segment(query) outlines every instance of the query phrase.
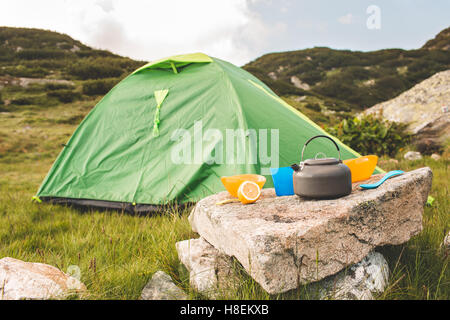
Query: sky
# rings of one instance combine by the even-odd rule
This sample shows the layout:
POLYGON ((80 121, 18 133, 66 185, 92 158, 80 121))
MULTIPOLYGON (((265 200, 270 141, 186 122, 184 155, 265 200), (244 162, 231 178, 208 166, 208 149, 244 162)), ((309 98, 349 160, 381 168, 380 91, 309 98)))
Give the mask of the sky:
POLYGON ((317 46, 364 51, 391 48, 411 49, 420 47, 443 29, 450 26, 450 1, 446 0, 339 0, 177 0, 0 0, 0 26, 40 28, 65 33, 89 46, 99 49, 106 49, 118 54, 140 60, 149 61, 177 54, 200 52, 229 61, 240 66, 266 53, 304 49, 317 46))

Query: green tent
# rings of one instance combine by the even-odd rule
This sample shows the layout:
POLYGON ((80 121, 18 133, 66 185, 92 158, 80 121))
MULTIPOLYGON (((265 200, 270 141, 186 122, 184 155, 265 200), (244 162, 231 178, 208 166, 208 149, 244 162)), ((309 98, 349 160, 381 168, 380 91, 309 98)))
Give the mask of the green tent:
MULTIPOLYGON (((273 187, 268 168, 287 166, 300 161, 301 148, 307 139, 318 134, 327 134, 304 115, 283 101, 270 88, 246 71, 228 62, 199 53, 171 57, 152 62, 138 69, 114 87, 84 119, 62 150, 39 189, 35 198, 39 200, 107 208, 116 208, 134 212, 152 211, 165 204, 174 203, 182 204, 194 202, 208 195, 225 190, 220 180, 221 176, 249 173, 263 174, 268 178, 265 187, 273 187)), ((337 152, 333 144, 327 139, 315 139, 308 147, 304 158, 310 158, 319 153, 337 157, 337 152)), ((341 148, 342 160, 361 156, 337 140, 341 148)))

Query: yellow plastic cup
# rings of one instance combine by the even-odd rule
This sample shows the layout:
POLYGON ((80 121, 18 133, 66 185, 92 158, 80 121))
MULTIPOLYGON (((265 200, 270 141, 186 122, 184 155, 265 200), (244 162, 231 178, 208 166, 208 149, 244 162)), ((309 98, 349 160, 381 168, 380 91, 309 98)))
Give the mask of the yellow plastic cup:
POLYGON ((343 163, 349 167, 351 171, 352 183, 364 180, 370 178, 374 171, 377 164, 378 158, 376 155, 369 155, 353 159, 343 160, 343 163))
POLYGON ((237 194, 239 186, 245 181, 250 181, 254 182, 262 189, 267 179, 263 176, 255 174, 240 174, 242 175, 229 176, 225 176, 221 177, 221 180, 223 184, 229 193, 234 197, 238 197, 238 194, 237 194))

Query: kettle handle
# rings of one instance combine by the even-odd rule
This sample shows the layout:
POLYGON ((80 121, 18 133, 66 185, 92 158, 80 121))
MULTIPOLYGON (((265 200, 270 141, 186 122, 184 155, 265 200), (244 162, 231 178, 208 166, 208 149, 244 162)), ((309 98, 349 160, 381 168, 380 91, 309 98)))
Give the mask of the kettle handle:
POLYGON ((307 145, 313 140, 320 137, 326 138, 332 141, 333 143, 336 147, 338 151, 339 155, 339 161, 341 161, 341 156, 340 149, 336 142, 331 138, 329 136, 323 135, 318 135, 309 139, 304 145, 302 151, 301 158, 301 162, 303 162, 303 158, 304 152, 306 148, 307 145))

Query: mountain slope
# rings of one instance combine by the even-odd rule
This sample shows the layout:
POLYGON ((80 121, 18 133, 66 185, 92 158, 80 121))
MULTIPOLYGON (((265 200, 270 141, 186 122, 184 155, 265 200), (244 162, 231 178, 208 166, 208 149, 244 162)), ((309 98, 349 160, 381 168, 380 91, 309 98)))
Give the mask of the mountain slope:
POLYGON ((435 38, 428 41, 426 43, 422 48, 422 49, 435 50, 443 50, 450 51, 450 27, 441 31, 435 38))
POLYGON ((365 109, 375 104, 392 98, 423 80, 436 73, 450 68, 450 56, 447 51, 450 41, 447 28, 434 39, 429 41, 423 48, 415 50, 389 49, 370 52, 364 52, 344 50, 335 50, 323 47, 294 51, 267 54, 245 65, 244 68, 265 82, 280 95, 302 95, 306 91, 311 95, 317 95, 342 101, 353 110, 365 109))
MULTIPOLYGON (((46 30, 21 28, 0 27, 0 111, 17 111, 36 108, 53 108, 58 105, 79 101, 89 101, 105 94, 118 82, 138 67, 142 66, 145 62, 119 56, 108 51, 93 49, 66 35, 46 30)), ((82 115, 77 115, 76 119, 82 120, 82 115)))
MULTIPOLYGON (((331 125, 377 103, 391 99, 406 90, 437 72, 450 68, 450 56, 444 48, 450 43, 447 28, 421 49, 415 50, 389 49, 370 52, 339 50, 321 47, 302 50, 267 54, 247 64, 243 68, 252 73, 266 83, 289 103, 319 124, 331 125)), ((119 80, 146 62, 119 56, 104 50, 95 50, 66 35, 50 31, 35 29, 0 27, 0 90, 0 109, 7 111, 22 109, 26 106, 52 107, 60 103, 66 103, 76 100, 86 101, 91 97, 99 97, 106 94, 119 80), (23 87, 30 83, 32 89, 23 87), (5 105, 1 106, 1 99, 5 100, 5 105)))
POLYGON ((83 80, 116 77, 122 76, 141 66, 144 62, 122 57, 105 50, 95 50, 66 35, 46 30, 21 28, 0 27, 0 76, 26 77, 37 78, 59 78, 71 80, 83 80))

